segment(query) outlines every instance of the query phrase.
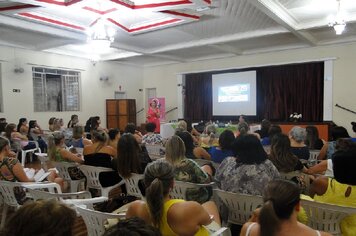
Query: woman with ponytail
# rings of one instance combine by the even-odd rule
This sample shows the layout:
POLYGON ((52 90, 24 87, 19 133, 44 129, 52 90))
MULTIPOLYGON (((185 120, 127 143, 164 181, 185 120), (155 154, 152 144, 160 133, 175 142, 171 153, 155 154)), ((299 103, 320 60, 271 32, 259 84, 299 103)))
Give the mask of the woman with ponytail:
POLYGON ((329 233, 317 231, 297 221, 297 215, 301 208, 300 203, 300 191, 298 186, 294 182, 283 180, 274 180, 269 183, 264 191, 263 198, 264 204, 260 210, 257 218, 257 222, 249 222, 244 224, 241 231, 240 236, 291 236, 289 235, 298 236, 331 236, 329 233))
POLYGON ((209 235, 209 232, 202 226, 212 223, 212 218, 220 225, 220 220, 216 205, 212 202, 208 202, 202 205, 193 201, 186 201, 178 199, 171 199, 169 193, 174 184, 174 175, 173 166, 164 160, 158 160, 148 165, 145 171, 146 198, 146 202, 142 201, 136 201, 130 204, 129 208, 126 214, 126 218, 137 217, 141 218, 146 221, 146 223, 151 224, 160 229, 163 236, 190 235, 209 235))

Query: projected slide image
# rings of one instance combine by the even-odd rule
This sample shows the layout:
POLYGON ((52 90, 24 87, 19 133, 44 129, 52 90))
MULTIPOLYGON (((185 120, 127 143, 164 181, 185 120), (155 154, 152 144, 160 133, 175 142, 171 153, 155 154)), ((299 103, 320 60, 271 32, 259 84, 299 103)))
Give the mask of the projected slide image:
POLYGON ((218 92, 218 102, 247 102, 249 101, 250 91, 250 84, 237 84, 235 85, 223 87, 219 87, 218 92))

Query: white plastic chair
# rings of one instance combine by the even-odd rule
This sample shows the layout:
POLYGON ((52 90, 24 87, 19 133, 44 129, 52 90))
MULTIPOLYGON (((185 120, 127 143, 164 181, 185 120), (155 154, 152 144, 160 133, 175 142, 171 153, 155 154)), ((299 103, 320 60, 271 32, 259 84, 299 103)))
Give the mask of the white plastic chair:
POLYGON ((43 183, 21 182, 0 181, 0 192, 2 196, 3 202, 4 203, 2 215, 0 228, 3 228, 6 219, 8 207, 13 207, 17 210, 21 205, 17 202, 14 190, 15 187, 21 188, 38 189, 47 189, 52 192, 58 191, 56 192, 61 193, 61 190, 59 185, 55 183, 43 183))
POLYGON ((309 150, 310 155, 309 153, 308 165, 310 166, 314 166, 313 165, 317 164, 318 160, 318 157, 320 153, 320 150, 309 150))
POLYGON ((152 160, 155 160, 166 157, 165 156, 165 147, 160 144, 145 144, 145 146, 147 150, 148 154, 152 160))
POLYGON ((17 152, 21 152, 21 162, 22 166, 25 166, 26 158, 27 153, 30 153, 30 161, 31 163, 33 159, 32 156, 35 153, 41 153, 41 149, 40 149, 37 141, 28 141, 29 143, 33 143, 35 144, 35 148, 26 150, 23 150, 21 146, 21 140, 17 139, 12 139, 13 145, 17 151, 17 152))
POLYGON ((105 196, 108 197, 110 191, 113 189, 118 187, 124 183, 124 181, 122 181, 112 186, 106 187, 102 187, 99 180, 99 174, 105 172, 111 172, 114 170, 110 168, 100 167, 98 167, 86 165, 80 165, 79 168, 87 178, 87 190, 90 188, 101 190, 101 196, 105 196))
POLYGON ((190 189, 194 189, 204 187, 213 187, 215 186, 215 182, 208 183, 204 184, 193 183, 189 182, 179 181, 176 180, 175 179, 173 188, 171 190, 170 194, 169 194, 171 198, 176 199, 182 199, 187 200, 186 195, 187 190, 190 189))
POLYGON ((331 204, 316 202, 315 201, 301 200, 301 204, 305 211, 308 217, 308 225, 312 228, 318 230, 326 231, 334 235, 342 235, 340 227, 340 223, 346 216, 356 214, 356 208, 347 207, 339 206, 331 204))
POLYGON ((77 210, 82 217, 86 225, 88 233, 89 236, 101 236, 104 234, 105 230, 104 223, 109 219, 123 219, 125 218, 125 214, 120 214, 106 213, 84 208, 79 206, 78 208, 77 206, 77 210))
POLYGON ((142 174, 131 173, 131 176, 128 178, 123 178, 123 180, 124 180, 127 192, 128 195, 137 197, 143 199, 144 199, 144 197, 141 192, 139 188, 139 181, 144 179, 144 175, 142 174))
POLYGON ((73 193, 52 193, 44 191, 31 189, 28 189, 30 195, 34 200, 38 200, 42 199, 46 200, 50 199, 54 199, 58 201, 64 202, 65 204, 72 205, 84 205, 89 208, 93 210, 93 204, 96 203, 107 201, 109 199, 106 197, 98 197, 92 198, 92 197, 89 191, 85 191, 73 193))
POLYGON ((254 210, 262 205, 263 205, 263 200, 261 196, 256 196, 244 194, 228 192, 217 189, 213 189, 214 193, 218 198, 226 207, 228 211, 228 223, 242 225, 249 220, 254 210))
POLYGON ((75 192, 80 191, 79 187, 82 182, 85 182, 85 178, 77 180, 72 180, 68 171, 68 168, 78 168, 78 164, 77 164, 73 162, 55 162, 54 165, 57 170, 58 170, 58 174, 63 180, 67 181, 70 185, 70 192, 75 192))

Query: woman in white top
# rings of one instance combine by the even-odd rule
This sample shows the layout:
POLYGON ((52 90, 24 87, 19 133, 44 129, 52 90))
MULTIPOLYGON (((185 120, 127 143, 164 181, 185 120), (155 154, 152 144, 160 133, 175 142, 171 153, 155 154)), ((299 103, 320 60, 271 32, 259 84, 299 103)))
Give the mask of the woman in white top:
POLYGON ((264 204, 260 210, 257 217, 257 222, 248 222, 243 225, 240 236, 291 236, 289 235, 298 236, 331 236, 331 234, 325 232, 317 231, 297 221, 297 215, 301 208, 300 203, 300 189, 295 183, 284 180, 274 180, 269 183, 266 188, 263 197, 264 204))

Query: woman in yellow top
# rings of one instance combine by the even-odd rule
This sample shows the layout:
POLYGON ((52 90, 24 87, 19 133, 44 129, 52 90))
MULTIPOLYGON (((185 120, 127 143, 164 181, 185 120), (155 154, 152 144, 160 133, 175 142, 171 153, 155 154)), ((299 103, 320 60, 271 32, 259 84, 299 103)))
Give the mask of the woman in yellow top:
MULTIPOLYGON (((332 158, 334 178, 323 176, 316 179, 311 186, 311 195, 315 201, 351 207, 356 207, 356 173, 354 169, 356 162, 356 143, 351 143, 350 141, 349 145, 342 148, 335 152, 332 158)), ((342 221, 340 226, 343 235, 346 236, 356 235, 356 215, 350 215, 342 221)))
POLYGON ((209 233, 202 225, 209 225, 213 220, 220 225, 220 219, 216 205, 212 202, 208 202, 202 205, 196 202, 173 199, 169 198, 169 193, 174 184, 174 175, 173 166, 164 160, 159 160, 150 164, 146 167, 144 180, 146 187, 146 202, 142 201, 136 201, 131 204, 126 214, 127 219, 136 216, 144 219, 146 223, 151 224, 160 229, 163 236, 190 235, 195 235, 202 236, 209 235, 209 233))

